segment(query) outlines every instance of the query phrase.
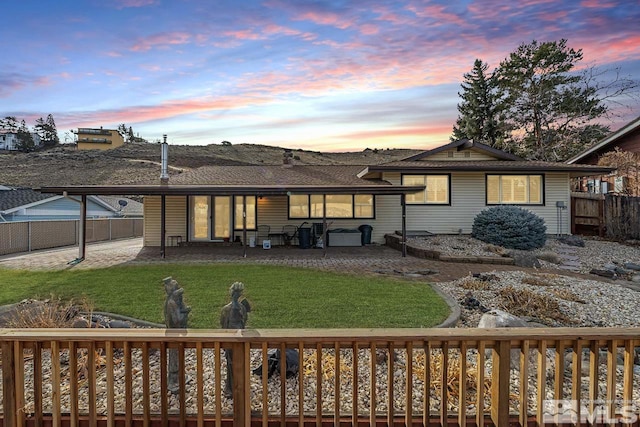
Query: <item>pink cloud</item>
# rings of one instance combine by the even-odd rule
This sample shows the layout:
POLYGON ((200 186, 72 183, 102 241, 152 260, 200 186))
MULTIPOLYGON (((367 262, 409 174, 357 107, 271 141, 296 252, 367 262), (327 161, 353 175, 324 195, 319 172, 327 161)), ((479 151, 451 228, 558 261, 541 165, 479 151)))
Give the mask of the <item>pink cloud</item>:
POLYGON ((433 21, 438 25, 449 24, 453 24, 465 27, 468 25, 468 22, 458 15, 446 11, 446 7, 441 5, 428 5, 422 6, 410 5, 406 8, 421 18, 428 18, 433 21))
POLYGON ((191 35, 184 32, 165 32, 163 33, 158 33, 138 40, 134 45, 130 47, 130 50, 138 52, 141 51, 147 51, 155 47, 166 47, 170 45, 180 45, 188 43, 190 41, 191 35))
POLYGON ((264 39, 264 36, 256 33, 251 30, 239 30, 235 31, 228 31, 224 32, 225 36, 240 40, 257 40, 264 39))
POLYGON ((363 35, 373 35, 378 34, 380 30, 378 26, 373 24, 364 24, 359 27, 360 31, 363 35))
POLYGON ((51 82, 49 77, 43 76, 31 76, 18 73, 4 73, 0 71, 0 98, 6 97, 10 96, 13 92, 20 90, 28 86, 48 86, 51 82))
POLYGON ((310 21, 316 24, 331 26, 341 29, 345 29, 351 27, 354 23, 352 20, 344 18, 336 13, 324 11, 305 11, 291 18, 300 21, 310 21))
POLYGON ((581 7, 588 8, 598 9, 615 7, 617 5, 613 2, 608 2, 604 0, 583 0, 580 4, 581 7))

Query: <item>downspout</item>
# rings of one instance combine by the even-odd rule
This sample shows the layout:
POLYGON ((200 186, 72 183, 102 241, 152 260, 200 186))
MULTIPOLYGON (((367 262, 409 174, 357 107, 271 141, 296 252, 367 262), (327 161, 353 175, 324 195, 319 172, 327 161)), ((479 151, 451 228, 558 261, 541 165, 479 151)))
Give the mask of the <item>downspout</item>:
MULTIPOLYGON (((84 261, 84 251, 82 247, 84 243, 79 241, 79 250, 81 255, 67 263, 69 265, 75 265, 83 261, 84 261)), ((72 197, 68 195, 67 191, 63 191, 63 197, 70 200, 80 204, 80 208, 82 209, 82 201, 72 197)), ((85 233, 80 233, 83 240, 85 239, 85 233)), ((82 221, 82 211, 80 214, 80 221, 82 221)), ((82 224, 79 224, 79 228, 83 226, 82 224)))

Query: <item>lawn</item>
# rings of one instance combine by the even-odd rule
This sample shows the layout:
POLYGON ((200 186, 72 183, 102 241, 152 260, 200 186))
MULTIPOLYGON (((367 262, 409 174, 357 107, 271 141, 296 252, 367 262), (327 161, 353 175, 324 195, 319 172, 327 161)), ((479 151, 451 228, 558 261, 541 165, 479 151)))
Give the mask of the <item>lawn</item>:
POLYGON ((103 269, 43 272, 0 269, 0 304, 14 303, 26 298, 47 298, 53 296, 76 301, 86 298, 97 311, 107 311, 163 324, 164 289, 161 279, 172 275, 184 289, 184 301, 193 308, 189 320, 189 328, 219 328, 219 310, 229 301, 228 288, 235 280, 245 283, 245 294, 252 306, 247 327, 254 328, 372 328, 395 327, 432 327, 443 321, 449 314, 449 307, 426 282, 404 281, 380 277, 344 274, 297 268, 259 265, 192 265, 171 264, 161 265, 114 267, 103 269))

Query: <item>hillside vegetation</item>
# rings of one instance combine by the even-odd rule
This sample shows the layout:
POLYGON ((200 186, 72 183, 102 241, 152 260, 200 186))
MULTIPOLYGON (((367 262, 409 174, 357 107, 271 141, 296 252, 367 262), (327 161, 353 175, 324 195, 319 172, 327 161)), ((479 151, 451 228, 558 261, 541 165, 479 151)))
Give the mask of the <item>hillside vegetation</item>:
MULTIPOLYGON (((122 147, 105 151, 80 151, 71 146, 60 146, 44 151, 28 153, 0 152, 0 185, 20 187, 33 187, 63 185, 102 184, 158 184, 160 169, 160 146, 156 144, 128 144, 122 147)), ((284 148, 259 145, 239 144, 237 145, 179 146, 169 145, 169 173, 173 174, 206 165, 247 165, 258 164, 273 165, 282 163, 284 148)), ((398 160, 416 154, 420 150, 393 149, 387 150, 340 153, 324 153, 315 151, 293 150, 294 163, 303 164, 336 165, 345 164, 364 165, 379 164, 398 160)))

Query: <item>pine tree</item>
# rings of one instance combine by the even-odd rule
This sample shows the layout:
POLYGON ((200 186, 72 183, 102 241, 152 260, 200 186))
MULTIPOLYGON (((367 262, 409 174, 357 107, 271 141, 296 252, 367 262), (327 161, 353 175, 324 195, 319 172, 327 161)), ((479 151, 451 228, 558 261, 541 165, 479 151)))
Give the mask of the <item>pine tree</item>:
POLYGON ((1 129, 9 133, 17 133, 19 127, 18 125, 17 118, 14 116, 8 116, 3 119, 0 119, 0 129, 1 129))
POLYGON ((459 116, 453 129, 451 140, 472 139, 499 148, 503 148, 504 132, 504 126, 500 117, 501 106, 498 93, 496 89, 496 82, 493 75, 487 75, 488 64, 476 58, 472 71, 463 75, 465 80, 461 84, 463 91, 457 94, 463 99, 458 105, 459 116))
POLYGON ((58 134, 55 122, 52 114, 48 114, 46 121, 47 131, 48 132, 46 140, 47 145, 56 145, 60 144, 60 140, 58 134))
POLYGON ((532 160, 542 160, 553 161, 562 160, 585 145, 578 137, 589 122, 602 116, 607 112, 607 107, 597 95, 597 86, 585 84, 583 76, 574 72, 575 67, 583 58, 582 50, 577 50, 567 47, 565 39, 559 41, 522 44, 502 62, 496 72, 499 87, 505 94, 504 102, 507 121, 514 130, 511 139, 520 154, 532 160))
POLYGON ((22 120, 20 126, 17 130, 17 137, 18 141, 17 148, 19 151, 28 152, 34 150, 35 144, 32 136, 24 120, 22 120))

